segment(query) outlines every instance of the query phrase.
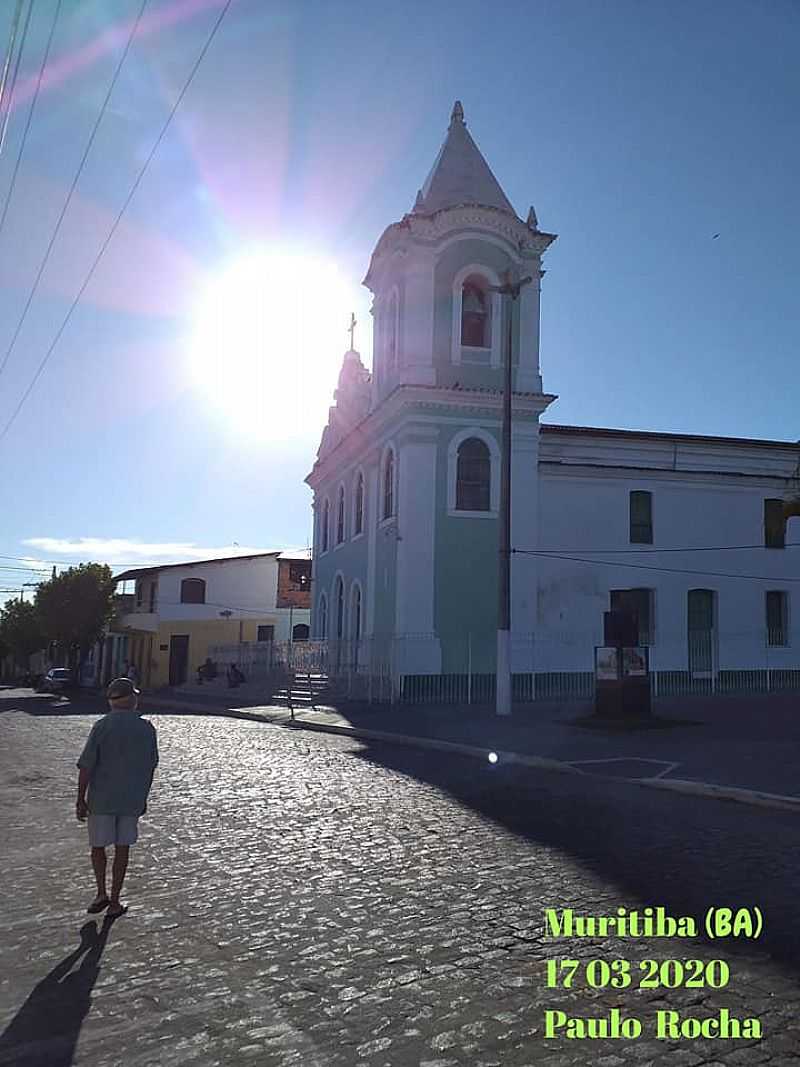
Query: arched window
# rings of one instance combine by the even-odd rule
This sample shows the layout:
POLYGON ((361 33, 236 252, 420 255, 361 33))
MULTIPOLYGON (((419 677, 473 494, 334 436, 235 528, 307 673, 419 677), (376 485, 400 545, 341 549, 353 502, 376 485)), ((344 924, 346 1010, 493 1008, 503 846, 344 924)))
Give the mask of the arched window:
POLYGON ((198 604, 205 604, 206 583, 203 579, 189 578, 181 581, 181 603, 198 604))
POLYGON ((340 487, 339 491, 337 515, 337 526, 336 539, 338 545, 344 542, 345 517, 345 498, 344 487, 340 487))
POLYGON ((394 451, 390 449, 387 453, 384 464, 383 481, 383 510, 382 515, 383 519, 387 519, 394 515, 394 451))
POLYGON ((359 585, 355 584, 353 588, 352 597, 351 624, 351 636, 354 641, 360 640, 361 634, 361 590, 359 585))
POLYGON ((303 623, 294 625, 292 633, 292 637, 293 641, 307 641, 309 638, 309 628, 307 624, 301 624, 303 623))
POLYGON ((329 547, 329 530, 330 508, 329 502, 326 498, 323 505, 322 520, 322 529, 321 540, 322 546, 321 551, 326 552, 329 547))
POLYGON ((461 317, 461 344, 469 347, 490 348, 490 297, 485 280, 475 275, 470 275, 465 281, 462 288, 461 317))
POLYGON ((364 479, 363 475, 360 471, 357 476, 355 495, 354 534, 357 535, 363 532, 364 493, 364 479))
POLYGON ((341 640, 343 636, 344 624, 344 585, 343 580, 340 575, 336 580, 335 592, 336 610, 336 639, 341 640))
POLYGON ((462 442, 458 449, 456 475, 456 510, 471 511, 490 511, 491 461, 489 449, 484 441, 473 437, 462 442))
POLYGON ((319 607, 319 618, 318 627, 317 627, 320 640, 327 640, 327 599, 324 593, 320 596, 319 607))

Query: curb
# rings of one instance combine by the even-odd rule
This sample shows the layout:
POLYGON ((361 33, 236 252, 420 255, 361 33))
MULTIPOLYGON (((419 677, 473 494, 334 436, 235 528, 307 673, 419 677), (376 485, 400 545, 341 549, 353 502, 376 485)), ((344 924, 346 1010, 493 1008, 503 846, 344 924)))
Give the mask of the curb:
MULTIPOLYGON (((497 763, 516 764, 536 769, 585 776, 585 772, 567 762, 508 751, 494 750, 464 743, 334 724, 311 722, 300 719, 275 719, 265 715, 230 709, 220 710, 188 706, 179 701, 160 701, 160 707, 182 710, 189 714, 208 714, 232 717, 241 716, 281 728, 331 734, 358 739, 371 740, 426 750, 436 750, 479 759, 486 763, 491 751, 497 756, 497 763)), ((800 812, 800 797, 789 796, 689 780, 654 778, 637 779, 593 774, 591 778, 607 781, 623 782, 645 787, 780 810, 800 812)))

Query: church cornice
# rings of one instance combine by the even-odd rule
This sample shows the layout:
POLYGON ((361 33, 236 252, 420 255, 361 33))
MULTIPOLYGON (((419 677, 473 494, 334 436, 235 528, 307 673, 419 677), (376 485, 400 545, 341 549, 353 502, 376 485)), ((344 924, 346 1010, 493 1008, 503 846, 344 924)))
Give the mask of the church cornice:
MULTIPOLYGON (((314 491, 333 475, 362 459, 368 442, 376 443, 389 431, 395 432, 396 428, 392 425, 403 413, 407 417, 409 409, 424 415, 453 415, 496 419, 501 415, 503 396, 502 391, 485 388, 456 389, 424 385, 399 385, 371 412, 330 449, 319 456, 305 481, 314 491)), ((537 419, 557 397, 556 395, 527 392, 514 392, 512 398, 512 417, 522 420, 537 419)))
POLYGON ((408 240, 434 246, 440 241, 459 231, 479 230, 498 236, 509 242, 521 255, 539 257, 557 237, 553 234, 545 233, 531 227, 516 216, 499 208, 473 204, 462 204, 445 208, 428 215, 413 213, 408 214, 399 222, 387 227, 378 242, 371 258, 369 269, 363 283, 372 291, 386 259, 400 250, 408 240))

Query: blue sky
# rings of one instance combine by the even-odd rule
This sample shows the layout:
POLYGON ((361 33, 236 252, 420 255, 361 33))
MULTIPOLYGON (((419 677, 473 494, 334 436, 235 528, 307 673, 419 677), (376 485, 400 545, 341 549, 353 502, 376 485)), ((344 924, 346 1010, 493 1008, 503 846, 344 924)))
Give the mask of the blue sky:
MULTIPOLYGON (((519 214, 534 203, 541 227, 558 234, 543 283, 541 360, 545 389, 560 396, 545 417, 550 422, 795 440, 799 437, 796 366, 800 325, 795 249, 800 223, 796 185, 800 166, 800 8, 794 0, 694 2, 535 0, 491 6, 474 2, 393 5, 235 0, 102 263, 18 419, 0 444, 0 554, 50 560, 106 559, 118 565, 207 555, 210 549, 304 546, 310 534, 310 493, 302 480, 311 468, 345 344, 349 311, 369 322, 369 294, 360 284, 382 229, 409 210, 444 137, 454 99, 462 99, 469 129, 519 214), (306 366, 273 349, 264 380, 232 355, 226 365, 228 407, 214 406, 210 382, 192 372, 198 303, 227 265, 252 249, 294 251, 338 270, 335 316, 306 366), (240 387, 243 405, 265 379, 261 420, 238 416, 230 399, 240 387), (288 419, 293 431, 285 441, 275 429, 288 419)), ((220 0, 150 0, 25 326, 0 379, 0 428, 13 414, 220 11, 220 0)), ((64 0, 44 89, 39 97, 0 244, 0 363, 6 350, 141 0, 64 0)), ((51 20, 54 1, 35 7, 0 165, 0 199, 6 195, 51 20)), ((290 317, 313 320, 317 304, 314 270, 290 317)), ((13 4, 0 14, 0 42, 6 46, 13 4)), ((356 344, 370 363, 370 334, 359 326, 356 344)), ((24 572, 0 571, 0 587, 13 587, 24 572)))

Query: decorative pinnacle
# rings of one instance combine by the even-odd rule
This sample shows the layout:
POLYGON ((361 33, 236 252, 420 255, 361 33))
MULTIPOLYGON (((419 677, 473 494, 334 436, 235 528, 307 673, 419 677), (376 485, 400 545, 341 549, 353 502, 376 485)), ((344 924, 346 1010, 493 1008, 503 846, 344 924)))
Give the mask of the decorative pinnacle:
POLYGON ((464 110, 461 101, 456 100, 452 110, 450 123, 451 125, 456 124, 466 125, 464 118, 464 110))
POLYGON ((534 231, 538 230, 538 221, 535 210, 532 205, 529 210, 528 216, 526 222, 527 226, 534 231))
POLYGON ((422 193, 422 189, 418 190, 414 206, 414 211, 419 211, 423 210, 424 206, 424 202, 422 193))

